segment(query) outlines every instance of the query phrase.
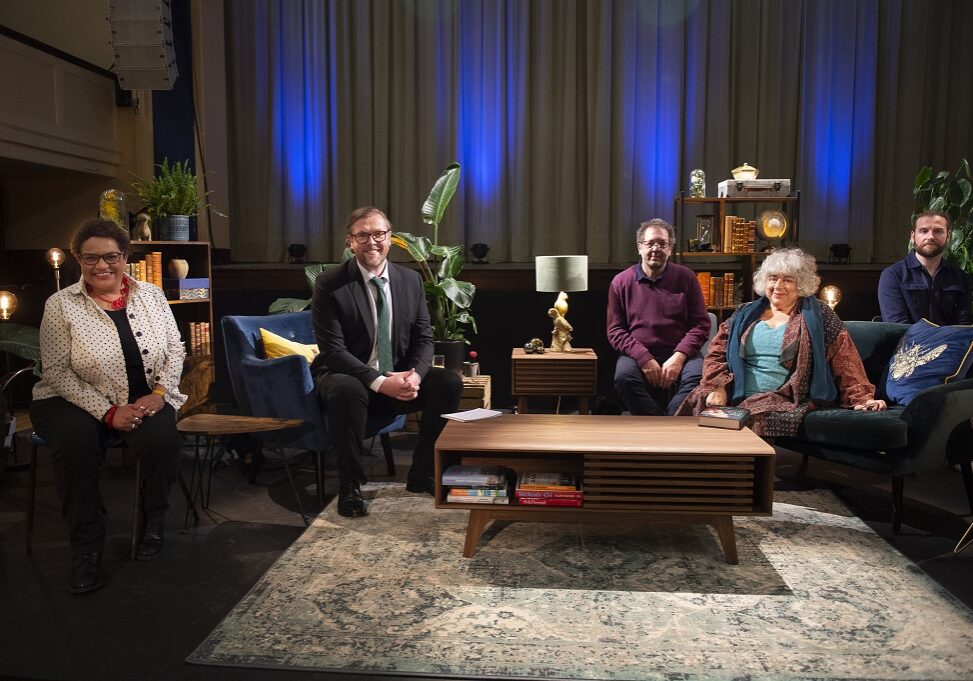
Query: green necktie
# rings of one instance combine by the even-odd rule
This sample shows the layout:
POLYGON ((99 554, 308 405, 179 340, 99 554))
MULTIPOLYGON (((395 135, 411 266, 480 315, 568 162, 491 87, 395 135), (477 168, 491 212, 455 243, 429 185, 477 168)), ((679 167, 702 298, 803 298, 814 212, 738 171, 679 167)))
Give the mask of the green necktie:
POLYGON ((382 374, 393 370, 394 366, 392 355, 391 342, 389 328, 389 322, 390 318, 387 300, 385 292, 385 280, 379 277, 374 277, 370 280, 376 289, 377 330, 376 328, 378 350, 379 370, 382 374))

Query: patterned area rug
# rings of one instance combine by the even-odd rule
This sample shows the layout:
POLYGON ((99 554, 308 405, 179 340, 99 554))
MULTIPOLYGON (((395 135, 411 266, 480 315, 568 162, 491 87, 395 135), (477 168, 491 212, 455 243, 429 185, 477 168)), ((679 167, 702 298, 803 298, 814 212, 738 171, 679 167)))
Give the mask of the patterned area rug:
POLYGON ((434 509, 430 497, 407 494, 399 485, 366 487, 373 497, 367 519, 341 519, 332 503, 188 659, 189 663, 229 666, 403 674, 580 679, 973 679, 973 614, 856 518, 830 492, 777 492, 773 518, 736 518, 739 566, 726 565, 715 534, 705 526, 623 524, 492 523, 471 560, 461 557, 467 512, 434 509))

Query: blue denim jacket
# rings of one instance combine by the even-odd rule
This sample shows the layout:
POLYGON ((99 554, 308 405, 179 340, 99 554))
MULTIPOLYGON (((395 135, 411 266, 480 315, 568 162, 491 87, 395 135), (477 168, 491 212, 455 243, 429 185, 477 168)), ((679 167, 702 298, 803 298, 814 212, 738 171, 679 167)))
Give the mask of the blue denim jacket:
POLYGON ((882 272, 879 283, 878 296, 883 321, 912 324, 924 318, 938 325, 970 324, 973 320, 971 309, 971 285, 967 274, 944 260, 933 279, 917 259, 914 251, 910 251, 906 258, 891 265, 882 272))

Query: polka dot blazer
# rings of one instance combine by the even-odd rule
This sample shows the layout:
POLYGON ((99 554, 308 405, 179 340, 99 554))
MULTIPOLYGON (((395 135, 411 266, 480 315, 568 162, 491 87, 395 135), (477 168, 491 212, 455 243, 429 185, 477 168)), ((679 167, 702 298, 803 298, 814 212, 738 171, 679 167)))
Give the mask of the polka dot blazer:
MULTIPOLYGON (((54 294, 47 300, 40 331, 42 377, 32 391, 35 400, 58 396, 84 409, 100 420, 112 405, 128 404, 128 383, 124 358, 117 328, 108 315, 86 292, 82 280, 54 294)), ((164 400, 178 410, 188 397, 178 392, 185 351, 174 317, 161 289, 145 282, 138 282, 128 277, 129 297, 126 313, 144 362, 147 386, 152 390, 158 382, 167 389, 164 400)))

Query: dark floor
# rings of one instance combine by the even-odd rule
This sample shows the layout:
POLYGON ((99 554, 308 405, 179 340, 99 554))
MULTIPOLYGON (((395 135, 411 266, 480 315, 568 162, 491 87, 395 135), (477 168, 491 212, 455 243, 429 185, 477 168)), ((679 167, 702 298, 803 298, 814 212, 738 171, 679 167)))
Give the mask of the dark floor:
MULTIPOLYGON (((181 532, 185 503, 179 490, 173 489, 166 552, 155 562, 128 561, 134 471, 115 450, 109 453, 103 486, 109 531, 105 560, 106 586, 95 592, 77 597, 67 590, 69 551, 58 508, 48 455, 41 453, 33 553, 29 557, 24 550, 28 471, 12 471, 0 483, 0 678, 69 679, 305 680, 331 678, 342 675, 194 666, 183 661, 303 530, 292 492, 279 464, 263 471, 253 485, 232 461, 215 473, 212 491, 212 517, 203 516, 198 527, 181 532)), ((971 520, 960 473, 950 468, 906 482, 907 501, 903 534, 892 537, 888 515, 890 503, 887 480, 812 460, 807 481, 796 476, 799 456, 782 451, 778 458, 778 489, 829 486, 871 527, 959 599, 973 608, 973 547, 956 556, 951 550, 971 520)), ((414 436, 402 433, 393 437, 400 480, 405 478, 414 436)), ((317 510, 309 467, 296 478, 304 504, 317 510)), ((374 480, 388 479, 377 441, 369 470, 374 480)), ((372 676, 343 674, 344 678, 368 679, 372 676)), ((334 493, 333 471, 326 489, 334 493)), ((188 477, 191 460, 185 459, 183 468, 188 477)))

